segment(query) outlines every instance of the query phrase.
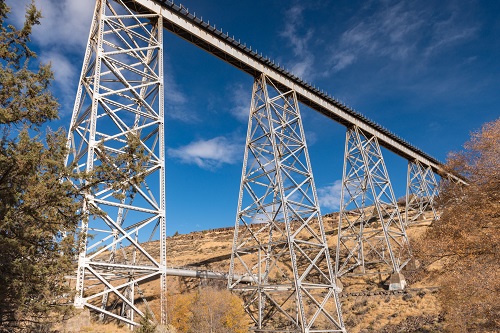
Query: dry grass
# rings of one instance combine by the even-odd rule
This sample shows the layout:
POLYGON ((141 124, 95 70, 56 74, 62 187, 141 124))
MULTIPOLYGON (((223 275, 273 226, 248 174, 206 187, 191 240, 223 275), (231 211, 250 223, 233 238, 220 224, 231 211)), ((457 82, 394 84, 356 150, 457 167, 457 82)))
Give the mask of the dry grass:
POLYGON ((345 297, 341 299, 343 310, 344 319, 349 332, 354 333, 362 332, 367 329, 370 332, 380 332, 390 326, 396 326, 410 317, 431 317, 438 321, 440 309, 436 296, 433 292, 418 291, 392 295, 358 296, 353 296, 345 297))
MULTIPOLYGON (((342 310, 346 327, 350 333, 379 332, 389 333, 394 332, 417 332, 410 327, 423 327, 418 332, 441 332, 440 314, 441 310, 435 294, 435 290, 426 290, 427 287, 435 287, 435 277, 431 274, 416 277, 407 272, 410 282, 410 289, 404 293, 389 295, 375 295, 383 289, 384 281, 388 276, 378 276, 350 278, 344 280, 344 290, 341 296, 342 310), (362 293, 364 296, 353 296, 352 293, 362 293), (412 291, 411 288, 424 288, 423 290, 412 291)), ((233 237, 233 228, 227 228, 185 234, 167 238, 167 266, 180 267, 185 266, 224 272, 228 270, 233 237)), ((224 287, 225 281, 201 281, 197 279, 189 279, 177 277, 168 277, 168 293, 171 295, 195 289, 201 284, 210 284, 224 287)), ((157 311, 159 307, 158 297, 159 293, 159 281, 151 281, 141 286, 153 311, 157 311)), ((117 326, 112 323, 106 324, 95 324, 82 328, 81 332, 93 332, 114 333, 129 332, 126 328, 117 326)), ((336 242, 337 214, 329 214, 324 220, 329 246, 333 246, 336 242)), ((409 227, 407 231, 410 240, 422 234, 429 227, 430 222, 409 227)), ((143 245, 152 255, 158 257, 159 242, 151 242, 143 245)))
MULTIPOLYGON (((408 326, 407 320, 414 323, 420 323, 424 326, 429 326, 429 332, 441 331, 440 314, 441 310, 435 292, 424 290, 418 291, 411 291, 402 294, 388 295, 358 296, 343 296, 341 300, 344 319, 349 332, 387 332, 408 326)), ((229 256, 232 243, 233 230, 229 227, 227 230, 209 231, 177 236, 169 239, 169 264, 193 266, 207 269, 227 271, 229 266, 229 256)), ((373 276, 366 278, 352 278, 348 281, 344 294, 356 292, 368 293, 383 290, 383 283, 387 276, 373 276)), ((337 213, 324 218, 325 229, 330 247, 336 243, 337 213)), ((410 241, 424 233, 430 225, 431 214, 427 214, 427 222, 412 226, 407 230, 410 241)), ((435 286, 435 279, 432 275, 410 279, 412 283, 409 288, 423 288, 435 286)), ((196 284, 195 280, 190 282, 196 284)), ((410 273, 405 273, 410 277, 410 273)))
POLYGON ((85 333, 85 332, 92 333, 96 332, 103 333, 128 333, 132 332, 127 328, 125 327, 121 327, 114 323, 105 324, 93 323, 91 325, 82 327, 80 331, 80 332, 85 333))

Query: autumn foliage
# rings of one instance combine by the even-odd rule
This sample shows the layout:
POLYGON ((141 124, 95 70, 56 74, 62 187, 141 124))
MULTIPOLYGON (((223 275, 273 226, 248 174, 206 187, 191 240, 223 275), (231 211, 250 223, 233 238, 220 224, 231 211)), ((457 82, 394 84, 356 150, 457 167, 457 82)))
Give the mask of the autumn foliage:
POLYGON ((423 237, 415 243, 416 253, 427 268, 437 267, 440 275, 440 299, 443 307, 447 332, 500 332, 500 305, 498 301, 500 292, 500 266, 499 262, 500 242, 500 118, 495 121, 485 124, 481 130, 473 133, 470 140, 464 146, 464 151, 450 154, 447 165, 450 171, 464 177, 469 185, 464 185, 451 181, 446 181, 440 193, 439 203, 443 212, 440 220, 436 221, 423 237))
POLYGON ((241 299, 229 291, 209 287, 193 292, 168 296, 168 319, 170 324, 176 328, 177 332, 188 333, 246 333, 248 329, 248 323, 241 299))

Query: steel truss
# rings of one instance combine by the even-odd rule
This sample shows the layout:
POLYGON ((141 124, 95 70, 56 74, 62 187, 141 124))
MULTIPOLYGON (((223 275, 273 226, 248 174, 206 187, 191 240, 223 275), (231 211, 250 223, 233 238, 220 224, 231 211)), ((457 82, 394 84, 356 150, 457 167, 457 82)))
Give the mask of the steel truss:
POLYGON ((440 217, 439 216, 435 207, 434 201, 438 194, 438 182, 437 182, 433 171, 430 166, 425 166, 417 160, 408 162, 407 183, 405 218, 405 222, 406 226, 413 224, 422 217, 425 211, 432 210, 434 220, 440 217))
MULTIPOLYGON (((377 138, 366 134, 359 128, 355 126, 347 129, 345 148, 345 154, 341 198, 338 239, 336 258, 336 276, 378 273, 400 273, 402 268, 410 261, 411 255, 408 240, 377 138)), ((405 281, 401 281, 400 288, 404 288, 405 281)))
POLYGON ((269 78, 263 74, 255 80, 246 142, 238 209, 228 283, 230 289, 242 292, 246 309, 255 324, 251 329, 256 332, 345 332, 335 281, 315 188, 295 90, 279 90, 269 78), (254 280, 251 285, 243 285, 235 274, 235 270, 245 272, 244 276, 254 280))
POLYGON ((74 166, 75 178, 71 181, 82 191, 86 198, 81 210, 89 212, 91 218, 82 220, 80 225, 82 238, 79 251, 75 304, 77 308, 86 307, 96 311, 103 318, 115 318, 135 327, 147 311, 159 313, 163 324, 166 320, 166 294, 165 194, 163 87, 162 20, 158 14, 142 15, 132 13, 120 0, 97 0, 79 84, 67 143, 69 150, 67 165, 74 166), (145 282, 160 280, 160 299, 146 303, 141 288, 145 282), (90 181, 77 177, 82 171, 92 175, 96 180, 110 172, 114 175, 107 181, 90 181), (160 248, 145 248, 140 242, 159 239, 160 248))

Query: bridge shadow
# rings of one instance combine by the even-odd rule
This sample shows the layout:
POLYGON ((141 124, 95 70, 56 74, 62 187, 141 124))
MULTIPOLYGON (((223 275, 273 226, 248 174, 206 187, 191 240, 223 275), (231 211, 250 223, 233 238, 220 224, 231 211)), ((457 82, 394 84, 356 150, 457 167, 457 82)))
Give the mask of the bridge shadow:
POLYGON ((201 261, 189 263, 189 266, 193 267, 200 267, 207 266, 214 263, 226 260, 229 260, 231 257, 231 253, 227 254, 212 257, 201 261))

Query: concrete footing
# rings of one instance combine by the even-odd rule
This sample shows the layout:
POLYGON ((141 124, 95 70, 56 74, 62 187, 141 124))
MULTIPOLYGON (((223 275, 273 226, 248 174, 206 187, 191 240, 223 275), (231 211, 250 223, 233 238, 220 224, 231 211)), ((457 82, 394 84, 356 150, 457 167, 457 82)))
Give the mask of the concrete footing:
POLYGON ((389 279, 389 285, 388 289, 391 290, 403 290, 406 286, 406 281, 404 275, 400 273, 392 273, 389 279))
POLYGON ((339 281, 341 280, 337 278, 335 282, 336 284, 336 289, 337 293, 341 293, 343 290, 343 285, 341 281, 339 281))

